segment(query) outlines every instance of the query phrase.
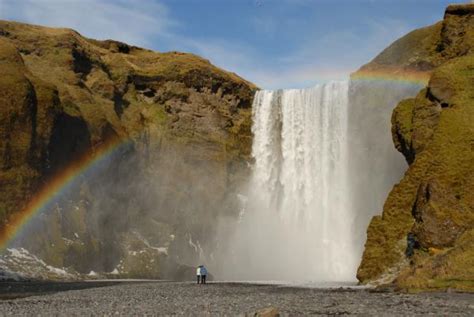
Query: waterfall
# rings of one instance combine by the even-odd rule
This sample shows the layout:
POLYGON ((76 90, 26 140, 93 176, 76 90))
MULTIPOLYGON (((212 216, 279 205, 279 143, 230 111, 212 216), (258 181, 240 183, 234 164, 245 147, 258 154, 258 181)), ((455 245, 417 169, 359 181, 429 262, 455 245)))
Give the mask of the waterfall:
POLYGON ((358 259, 354 252, 351 229, 353 216, 348 201, 347 172, 347 143, 346 145, 349 82, 333 82, 308 89, 298 89, 271 91, 259 91, 255 97, 253 107, 253 132, 254 136, 252 155, 255 160, 243 215, 240 220, 230 246, 232 271, 228 278, 261 280, 354 281, 358 259))
POLYGON ((237 220, 222 219, 218 235, 219 249, 213 269, 220 278, 236 280, 270 280, 316 282, 343 282, 354 281, 366 238, 366 230, 372 216, 381 213, 385 199, 395 183, 399 181, 406 169, 406 162, 393 146, 390 133, 391 125, 390 120, 393 108, 402 99, 416 95, 422 87, 418 85, 380 81, 353 80, 348 82, 334 82, 307 89, 298 89, 257 92, 252 108, 253 114, 252 175, 246 187, 239 192, 240 212, 237 220))

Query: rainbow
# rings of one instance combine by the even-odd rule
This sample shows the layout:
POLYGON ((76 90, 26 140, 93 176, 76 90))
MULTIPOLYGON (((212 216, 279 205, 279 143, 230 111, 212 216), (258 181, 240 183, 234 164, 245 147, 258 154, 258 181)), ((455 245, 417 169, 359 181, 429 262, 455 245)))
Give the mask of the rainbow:
POLYGON ((20 212, 16 212, 9 218, 8 222, 4 227, 0 228, 0 250, 4 250, 8 245, 22 230, 30 221, 32 218, 56 199, 68 188, 72 185, 77 178, 86 174, 115 153, 125 145, 131 144, 131 140, 123 140, 119 138, 114 138, 93 147, 93 150, 85 154, 49 179, 43 187, 39 189, 33 197, 20 212))
POLYGON ((357 80, 379 82, 391 82, 408 84, 426 86, 428 83, 431 73, 432 72, 426 71, 422 71, 407 69, 403 69, 396 67, 383 66, 379 68, 375 69, 362 68, 356 72, 351 75, 351 80, 357 80))
MULTIPOLYGON (((112 155, 125 144, 131 144, 132 140, 116 138, 95 147, 94 150, 84 155, 51 178, 33 197, 21 211, 13 214, 6 225, 0 229, 0 250, 5 249, 12 240, 16 237, 35 215, 46 208, 49 204, 53 202, 79 177, 88 173, 93 167, 98 165, 112 155)), ((387 67, 383 67, 379 69, 361 69, 351 75, 351 80, 358 80, 378 82, 392 82, 419 85, 423 86, 427 84, 429 79, 430 73, 426 72, 387 67)))

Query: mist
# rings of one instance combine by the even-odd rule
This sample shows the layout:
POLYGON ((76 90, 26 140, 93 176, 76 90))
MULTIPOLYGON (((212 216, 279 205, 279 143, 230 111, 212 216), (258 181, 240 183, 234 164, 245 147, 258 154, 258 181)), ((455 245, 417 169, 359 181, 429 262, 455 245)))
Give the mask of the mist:
POLYGON ((91 272, 115 273, 125 277, 188 279, 194 275, 194 266, 205 264, 215 278, 226 280, 322 282, 354 282, 366 238, 365 231, 372 216, 380 213, 387 194, 403 174, 407 166, 401 154, 396 151, 391 141, 390 120, 392 109, 400 99, 416 94, 420 86, 379 82, 347 81, 330 83, 306 89, 257 92, 252 109, 252 156, 250 162, 222 159, 221 150, 216 144, 197 142, 181 143, 168 137, 150 137, 150 131, 144 131, 131 143, 124 144, 108 158, 78 177, 35 217, 9 247, 24 248, 50 265, 83 274, 91 272))
POLYGON ((246 188, 240 216, 233 225, 223 224, 222 237, 228 241, 218 272, 224 279, 237 280, 267 280, 323 283, 328 282, 355 282, 366 236, 366 229, 371 218, 382 211, 383 203, 393 185, 399 181, 407 167, 402 155, 395 150, 391 138, 391 112, 400 99, 415 95, 421 87, 407 84, 357 81, 337 82, 317 86, 313 88, 296 90, 262 91, 257 93, 253 106, 253 124, 252 129, 254 136, 252 155, 255 162, 252 167, 252 173, 246 188))
POLYGON ((194 266, 203 263, 207 265, 212 262, 212 255, 217 246, 216 235, 218 216, 238 214, 239 203, 238 198, 231 190, 247 171, 246 165, 233 164, 221 159, 213 159, 213 153, 221 150, 210 145, 204 147, 200 144, 177 144, 164 139, 152 144, 144 133, 138 141, 122 146, 99 164, 89 168, 87 172, 79 176, 49 204, 35 216, 16 239, 10 243, 9 248, 24 248, 51 266, 83 274, 93 271, 106 273, 117 272, 123 277, 147 278, 188 279, 194 275, 194 266))

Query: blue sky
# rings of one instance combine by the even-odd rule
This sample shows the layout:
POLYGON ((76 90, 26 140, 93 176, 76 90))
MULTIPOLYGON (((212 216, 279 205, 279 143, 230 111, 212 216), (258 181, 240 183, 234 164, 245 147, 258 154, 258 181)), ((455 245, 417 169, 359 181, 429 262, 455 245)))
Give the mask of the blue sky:
POLYGON ((264 88, 286 88, 307 87, 323 81, 343 79, 351 72, 370 60, 393 41, 413 29, 431 24, 442 19, 445 7, 454 1, 436 0, 127 0, 0 0, 0 19, 4 19, 58 27, 70 27, 89 37, 100 39, 110 38, 160 51, 176 50, 195 53, 209 59, 212 63, 234 72, 264 88))

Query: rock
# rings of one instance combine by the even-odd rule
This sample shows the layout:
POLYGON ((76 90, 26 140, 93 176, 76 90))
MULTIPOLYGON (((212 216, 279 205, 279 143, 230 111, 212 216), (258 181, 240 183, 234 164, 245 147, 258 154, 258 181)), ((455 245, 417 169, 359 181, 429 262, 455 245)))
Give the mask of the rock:
POLYGON ((41 179, 41 171, 44 167, 48 143, 53 131, 52 127, 56 116, 59 112, 59 104, 58 93, 54 86, 46 83, 29 72, 19 52, 11 42, 0 36, 0 66, 2 70, 2 75, 0 79, 0 102, 2 106, 0 110, 0 198, 0 225, 4 224, 9 214, 15 209, 20 209, 24 207, 27 199, 31 196, 32 191, 38 186, 41 179))
POLYGON ((373 281, 393 271, 396 285, 404 289, 429 289, 450 288, 466 290, 474 290, 472 266, 472 231, 474 227, 474 179, 474 130, 472 124, 474 120, 474 57, 473 53, 474 43, 474 5, 448 8, 439 37, 440 46, 423 54, 436 62, 427 87, 420 92, 417 97, 400 102, 393 112, 392 123, 392 133, 396 148, 403 153, 410 165, 403 179, 394 187, 385 203, 382 216, 375 216, 369 225, 364 253, 357 277, 363 282, 373 281), (406 238, 409 233, 414 234, 420 245, 409 263, 405 258, 406 238), (437 253, 428 250, 443 250, 437 253))
POLYGON ((370 291, 358 288, 349 290, 285 287, 278 285, 258 285, 247 283, 218 283, 202 287, 192 283, 160 282, 127 282, 96 281, 92 282, 54 283, 0 283, 0 311, 5 315, 33 315, 39 311, 46 315, 93 315, 108 316, 113 312, 118 312, 120 316, 141 315, 177 315, 188 316, 201 315, 224 316, 253 316, 258 307, 267 307, 273 303, 278 303, 278 313, 283 316, 305 316, 309 315, 330 316, 348 315, 363 316, 400 316, 413 315, 417 316, 434 315, 450 316, 465 315, 471 316, 474 312, 473 294, 467 294, 440 292, 432 294, 401 294, 397 292, 370 291))
POLYGON ((446 78, 440 78, 434 75, 430 79, 429 86, 430 88, 428 92, 429 96, 436 101, 440 101, 443 100, 443 107, 445 107, 452 103, 451 99, 454 94, 454 89, 450 85, 450 81, 446 78))
MULTIPOLYGON (((95 272, 111 272, 125 255, 128 238, 124 233, 140 229, 153 248, 168 248, 178 271, 184 271, 175 260, 179 258, 191 263, 199 257, 198 250, 190 246, 189 240, 205 249, 215 242, 208 238, 213 235, 202 228, 215 228, 216 216, 224 210, 231 215, 239 210, 231 206, 233 198, 229 193, 239 186, 248 172, 247 162, 251 152, 251 105, 256 87, 235 74, 217 68, 204 59, 194 55, 176 52, 160 53, 113 41, 98 41, 86 38, 71 29, 56 29, 0 20, 0 66, 2 73, 0 80, 0 143, 0 231, 14 214, 18 213, 38 190, 59 172, 79 158, 99 151, 104 143, 115 142, 122 144, 109 161, 86 178, 79 177, 73 188, 57 204, 57 209, 51 208, 45 211, 28 236, 17 242, 48 263, 61 267, 70 266, 82 273, 95 272), (199 196, 202 204, 188 204, 199 196)), ((149 261, 155 256, 150 254, 138 262, 149 261)), ((156 276, 157 272, 152 269, 149 276, 156 276)))
POLYGON ((428 79, 435 68, 443 64, 453 58, 467 55, 472 53, 474 49, 474 22, 472 18, 474 5, 472 4, 464 4, 460 5, 451 5, 447 7, 443 21, 437 23, 433 25, 415 30, 402 37, 393 43, 379 54, 369 63, 363 66, 355 73, 351 75, 352 79, 367 73, 381 73, 385 75, 389 74, 396 77, 400 77, 403 80, 407 74, 413 75, 419 79, 428 79))
POLYGON ((441 30, 441 37, 437 49, 441 54, 443 59, 448 60, 452 58, 468 55, 474 53, 474 22, 472 18, 474 14, 474 4, 460 4, 458 5, 449 5, 446 10, 443 21, 443 26, 441 30))
POLYGON ((450 4, 446 9, 446 14, 461 16, 463 15, 474 14, 474 6, 469 4, 450 4))
POLYGON ((279 310, 273 307, 267 307, 269 308, 264 308, 259 310, 255 312, 252 316, 259 317, 279 317, 280 315, 279 310))
POLYGON ((452 197, 451 188, 442 188, 436 179, 429 183, 422 182, 418 190, 412 212, 415 220, 415 224, 413 230, 424 248, 437 248, 452 247, 458 237, 464 230, 465 224, 455 218, 453 213, 457 203, 456 199, 452 197))
POLYGON ((393 112, 391 121, 392 125, 392 136, 396 149, 404 155, 406 159, 408 164, 413 163, 415 156, 415 152, 413 148, 412 138, 413 128, 413 112, 415 103, 415 99, 414 98, 410 99, 407 99, 399 103, 399 105, 395 108, 393 112))

